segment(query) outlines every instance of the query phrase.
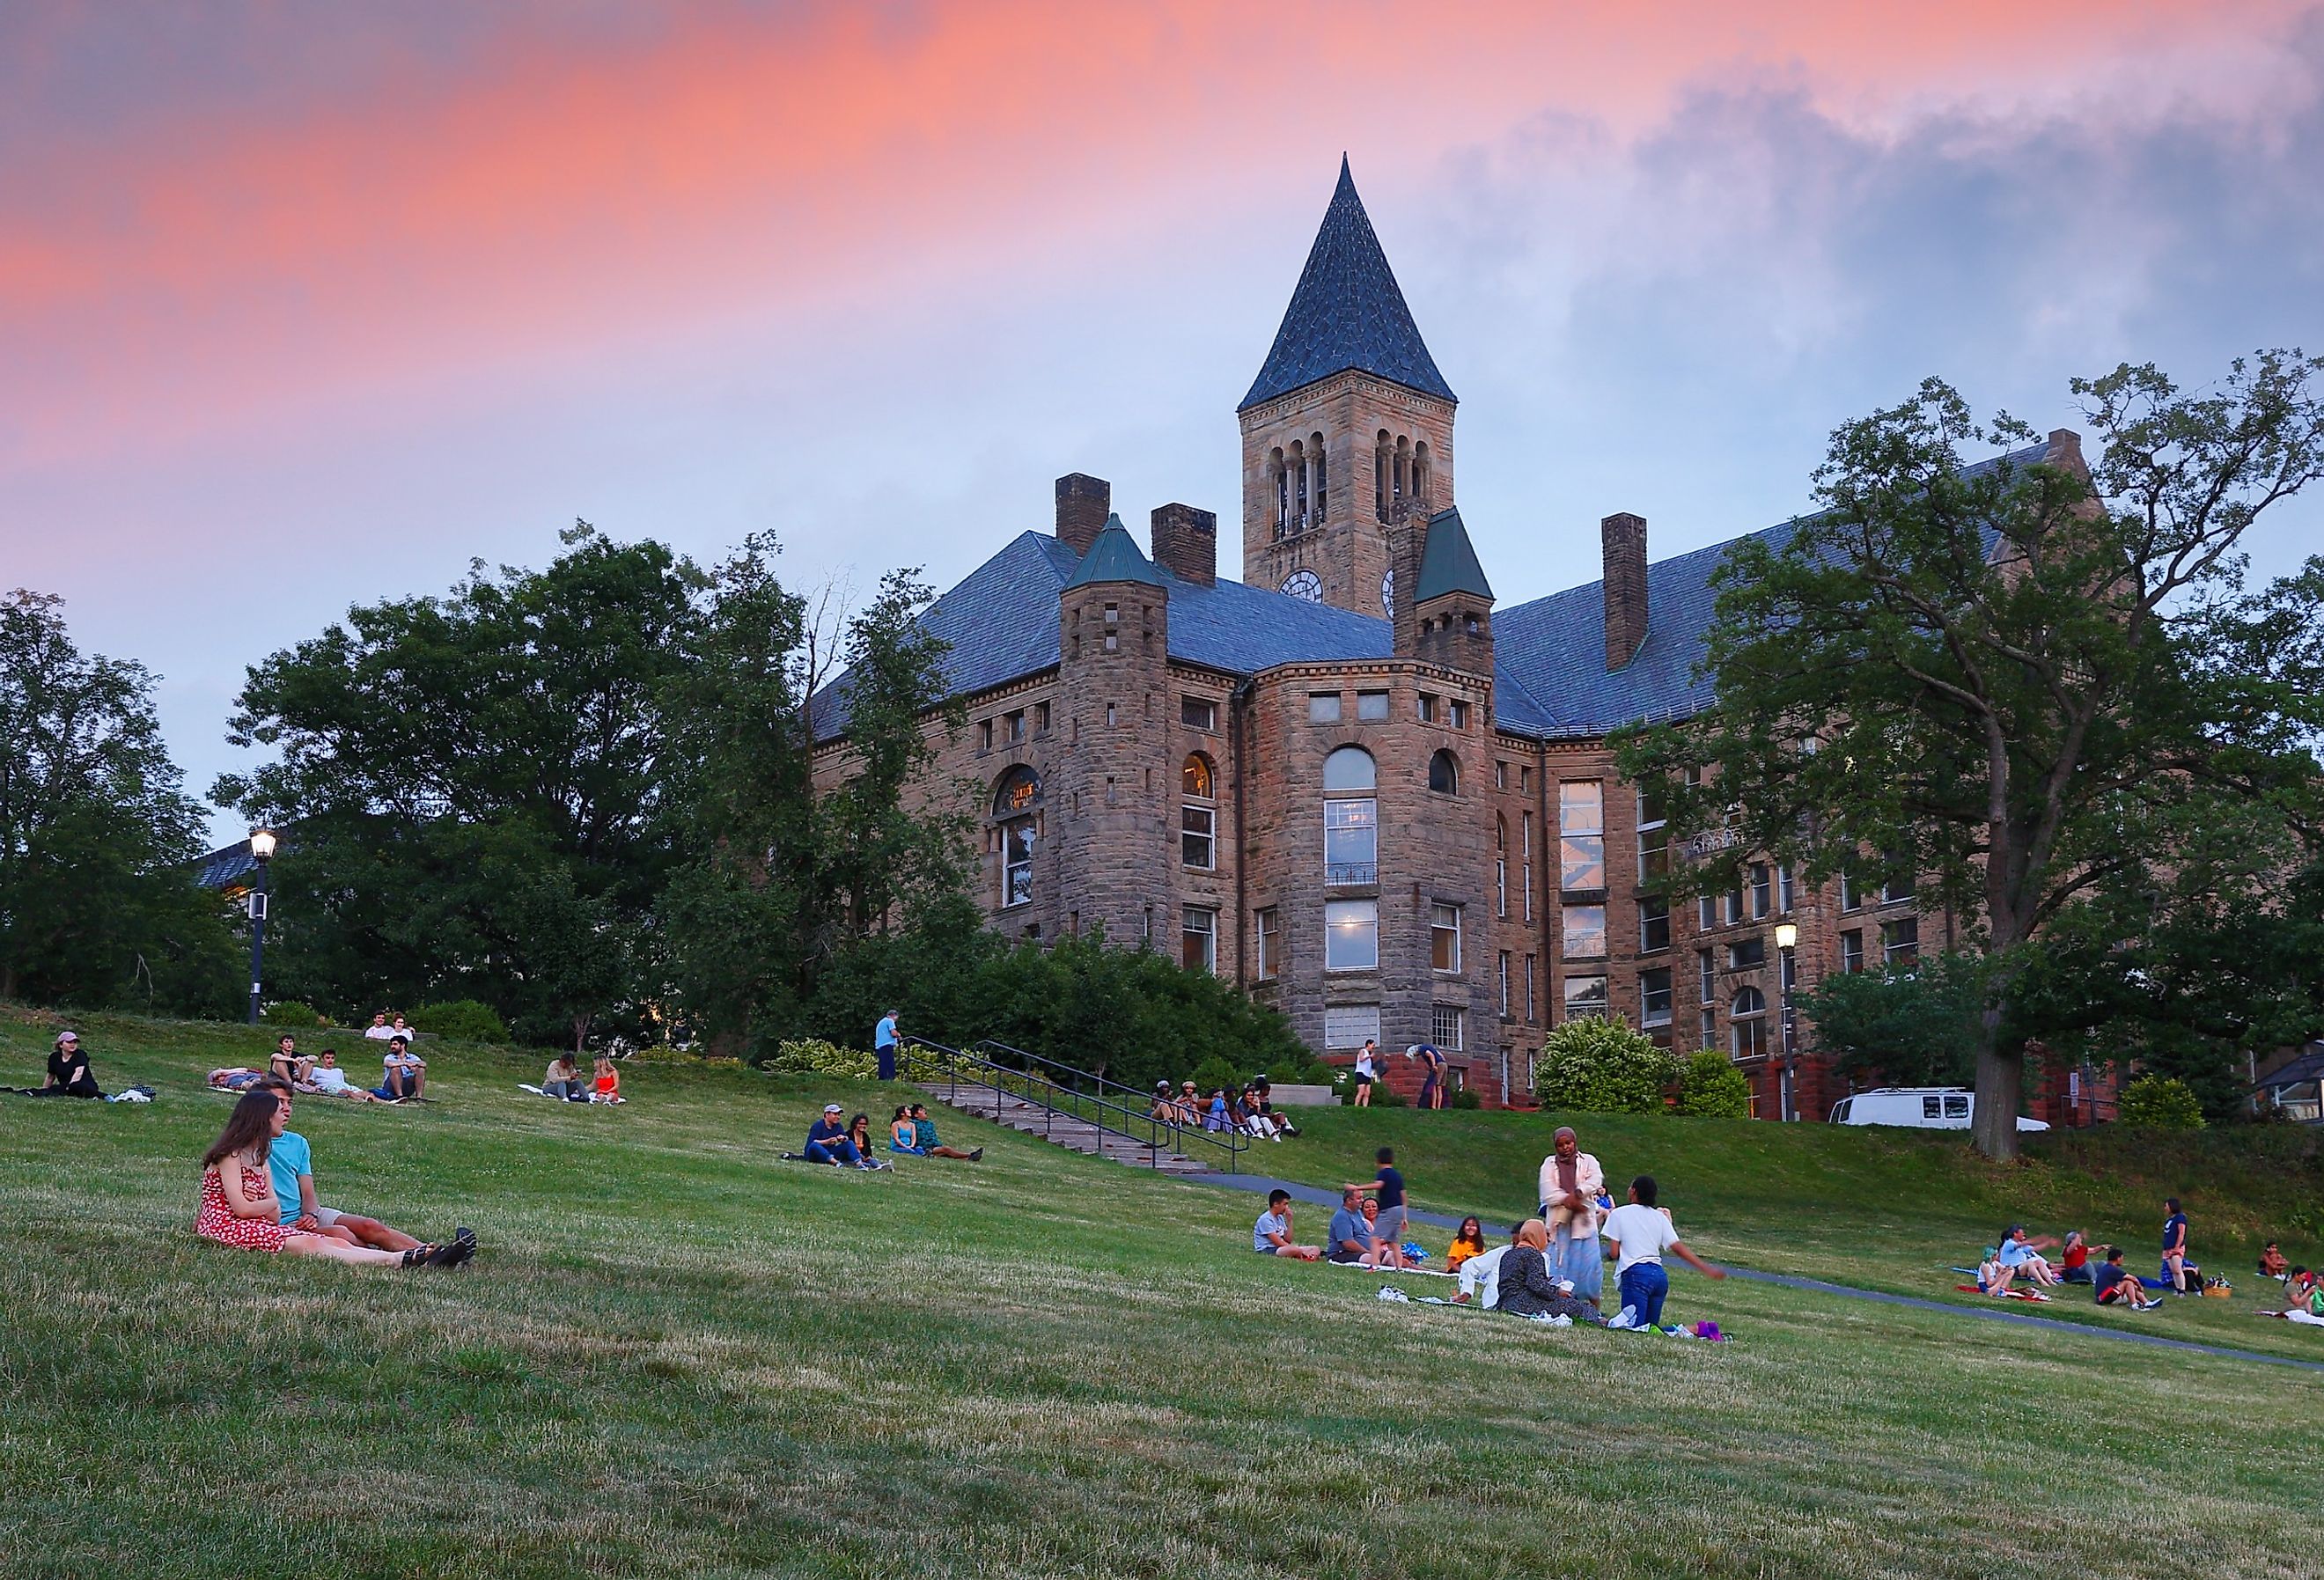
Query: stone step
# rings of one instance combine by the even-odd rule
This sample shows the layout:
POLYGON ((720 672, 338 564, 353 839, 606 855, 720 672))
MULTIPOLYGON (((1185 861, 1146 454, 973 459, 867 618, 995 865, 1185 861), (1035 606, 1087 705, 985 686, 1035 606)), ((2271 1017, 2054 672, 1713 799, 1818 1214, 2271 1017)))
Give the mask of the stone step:
POLYGON ((1082 1154, 1174 1175, 1206 1174, 1213 1171, 1210 1164, 1172 1150, 1157 1149, 1090 1121, 1053 1113, 1035 1104, 982 1085, 923 1082, 918 1086, 933 1099, 965 1115, 1001 1125, 1082 1154))

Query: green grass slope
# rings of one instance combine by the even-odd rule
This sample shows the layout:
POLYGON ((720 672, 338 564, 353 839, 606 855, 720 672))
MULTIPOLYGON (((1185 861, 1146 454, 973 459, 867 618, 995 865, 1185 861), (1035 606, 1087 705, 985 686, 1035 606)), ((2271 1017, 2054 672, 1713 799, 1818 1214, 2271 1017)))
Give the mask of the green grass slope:
MULTIPOLYGON (((824 1093, 728 1071, 632 1068, 623 1110, 552 1104, 512 1090, 541 1060, 484 1049, 429 1049, 438 1104, 392 1110, 300 1102, 326 1198, 430 1232, 472 1223, 486 1249, 457 1275, 362 1271, 217 1249, 190 1235, 198 1157, 228 1106, 196 1086, 203 1067, 259 1054, 262 1033, 83 1021, 101 1079, 161 1088, 150 1107, 0 1100, 0 1572, 12 1576, 322 1575, 1986 1575, 2022 1567, 2175 1575, 2199 1550, 2208 1573, 2262 1577, 2310 1573, 2314 1501, 2305 1373, 1677 1274, 1674 1317, 1716 1316, 1739 1335, 1730 1345, 1541 1328, 1488 1315, 1377 1301, 1377 1279, 1250 1255, 1250 1199, 1074 1157, 954 1117, 946 1138, 988 1144, 982 1165, 911 1160, 879 1176, 781 1165, 824 1093)), ((33 1080, 46 1029, 0 1016, 0 1081, 33 1080)), ((839 1100, 877 1113, 878 1087, 840 1086, 839 1100)), ((1322 1134, 1307 1162, 1366 1138, 1322 1134)))

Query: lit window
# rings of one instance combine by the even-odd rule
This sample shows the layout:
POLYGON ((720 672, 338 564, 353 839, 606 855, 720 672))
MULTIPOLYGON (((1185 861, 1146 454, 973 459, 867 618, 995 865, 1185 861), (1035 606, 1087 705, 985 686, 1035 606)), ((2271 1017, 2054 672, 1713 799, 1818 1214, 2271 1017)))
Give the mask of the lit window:
POLYGON ((1216 934, 1217 910, 1209 909, 1188 907, 1184 912, 1182 926, 1182 965, 1189 969, 1199 969, 1206 973, 1214 973, 1216 968, 1216 934))
POLYGON ((1559 828, 1561 842, 1561 888, 1569 891, 1602 890, 1607 886, 1603 832, 1603 790, 1599 781, 1568 781, 1559 785, 1559 828))
POLYGON ((1432 968, 1441 974, 1458 974, 1462 968, 1462 910, 1458 905, 1437 903, 1432 905, 1431 924, 1432 968))
POLYGON ((1342 1005, 1327 1007, 1324 1013, 1324 1040, 1327 1050, 1360 1049, 1366 1041, 1378 1041, 1380 1029, 1379 1011, 1378 1005, 1342 1005))
POLYGON ((1564 952, 1568 957, 1583 958, 1603 957, 1607 953, 1606 907, 1601 904, 1567 905, 1563 908, 1563 933, 1564 952))
POLYGON ((1602 975, 1568 975, 1564 983, 1563 1018, 1567 1021, 1589 1018, 1603 1018, 1609 1012, 1610 1005, 1608 977, 1602 975))
POLYGON ((1217 727, 1217 703, 1208 698, 1188 696, 1182 698, 1182 724, 1204 731, 1215 731, 1217 727))
POLYGON ((1908 916, 1884 922, 1881 928, 1884 961, 1891 965, 1916 960, 1919 949, 1917 916, 1908 916))
POLYGON ((1669 948, 1672 941, 1671 918, 1667 902, 1647 897, 1638 901, 1640 953, 1651 953, 1669 948))
POLYGON ((1379 964, 1379 931, 1378 905, 1375 900, 1341 900, 1325 901, 1325 970, 1330 971, 1376 970, 1379 964))
POLYGON ((1642 789, 1637 794, 1637 821, 1638 881, 1642 883, 1649 882, 1665 874, 1668 869, 1668 836, 1667 827, 1660 799, 1648 790, 1642 789))
POLYGON ((1767 1041, 1764 995, 1756 988, 1747 986, 1738 990, 1732 1000, 1729 1015, 1731 1053, 1738 1059, 1762 1056, 1766 1052, 1767 1041))
POLYGON ((1387 720, 1389 716, 1389 693, 1383 691, 1369 691, 1357 694, 1357 717, 1360 722, 1375 722, 1387 720))
POLYGON ((1441 1050, 1449 1052, 1461 1051, 1464 1046, 1465 1012, 1462 1007, 1439 1004, 1432 1006, 1431 1027, 1433 1043, 1441 1050))
POLYGON ((1640 977, 1640 1025, 1644 1028, 1667 1027, 1672 1021, 1674 993, 1672 971, 1666 967, 1644 971, 1640 977))
POLYGON ((999 838, 1001 855, 1001 905, 1008 908, 1030 902, 1032 896, 1032 859, 1036 838, 1035 807, 1040 797, 1039 781, 1030 769, 1020 766, 1010 770, 996 784, 993 812, 1000 818, 999 838))
POLYGON ((1339 723, 1342 717, 1342 698, 1336 693, 1313 694, 1309 697, 1308 716, 1311 723, 1339 723))

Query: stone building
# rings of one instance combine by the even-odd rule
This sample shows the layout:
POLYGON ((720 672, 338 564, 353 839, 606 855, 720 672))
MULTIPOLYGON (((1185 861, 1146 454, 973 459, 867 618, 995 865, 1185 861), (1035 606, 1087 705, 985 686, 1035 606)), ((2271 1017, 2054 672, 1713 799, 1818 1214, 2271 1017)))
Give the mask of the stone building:
MULTIPOLYGON (((1620 511, 1602 519, 1600 579, 1507 607, 1499 606, 1454 492, 1455 397, 1424 343, 1345 166, 1274 343, 1242 404, 1241 581, 1219 577, 1217 515, 1175 502, 1151 510, 1146 553, 1113 512, 1107 483, 1078 473, 1057 480, 1053 531, 1022 533, 936 601, 922 619, 952 644, 947 677, 971 723, 941 744, 941 779, 978 786, 985 900, 997 929, 1042 938, 1102 927, 1110 940, 1165 949, 1279 1008, 1311 1047, 1342 1063, 1369 1037, 1391 1050, 1433 1041, 1487 1104, 1525 1099, 1544 1033, 1563 1019, 1618 1012, 1666 1046, 1724 1050, 1751 1076, 1762 1116, 1822 1118, 1843 1090, 1816 1060, 1784 1054, 1783 986, 1939 947, 1949 919, 1920 910, 1908 889, 1808 888, 1772 864, 1754 864, 1738 891, 1672 909, 1641 892, 1657 871, 1702 848, 1674 838, 1651 799, 1616 778, 1604 737, 1620 725, 1685 715, 1710 697, 1693 677, 1724 545, 1653 563, 1644 519, 1620 511), (1783 923, 1797 928, 1795 949, 1777 948, 1783 923)), ((820 775, 846 772, 844 681, 819 699, 820 775)), ((1392 1083, 1416 1088, 1416 1063, 1390 1059, 1392 1083)), ((2014 457, 2032 462, 2070 438, 2014 457)))

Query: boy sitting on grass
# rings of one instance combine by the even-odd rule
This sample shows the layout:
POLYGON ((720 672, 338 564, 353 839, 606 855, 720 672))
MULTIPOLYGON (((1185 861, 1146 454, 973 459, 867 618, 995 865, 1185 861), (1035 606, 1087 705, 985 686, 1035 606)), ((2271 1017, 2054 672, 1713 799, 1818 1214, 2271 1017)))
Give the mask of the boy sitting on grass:
POLYGON ((1281 1256, 1306 1261, 1320 1260, 1323 1248, 1296 1244, 1292 1238, 1292 1203, 1288 1191, 1277 1187, 1269 1193, 1267 1211, 1256 1220, 1253 1232, 1254 1250, 1257 1253, 1281 1256))
POLYGON ((1640 1175, 1629 1186, 1627 1204, 1609 1213, 1600 1232, 1607 1243, 1607 1256, 1617 1261, 1620 1311, 1608 1327, 1645 1329, 1658 1326, 1669 1285, 1661 1260, 1664 1251, 1671 1251, 1704 1275, 1715 1280, 1725 1280, 1725 1271, 1703 1261, 1682 1243, 1667 1212, 1657 1210, 1658 1186, 1652 1176, 1640 1175))
POLYGON ((2135 1310, 2151 1310, 2160 1306, 2160 1299, 2144 1298, 2136 1277, 2123 1266, 2124 1249, 2117 1245, 2108 1248, 2106 1260, 2094 1277, 2097 1303, 2101 1306, 2118 1306, 2135 1310))

